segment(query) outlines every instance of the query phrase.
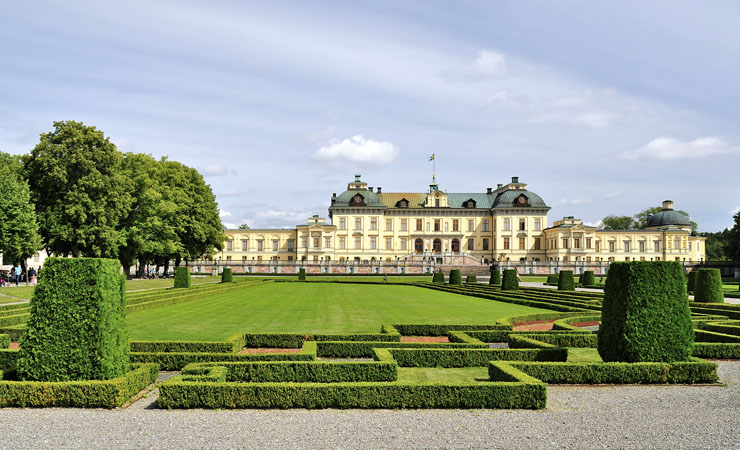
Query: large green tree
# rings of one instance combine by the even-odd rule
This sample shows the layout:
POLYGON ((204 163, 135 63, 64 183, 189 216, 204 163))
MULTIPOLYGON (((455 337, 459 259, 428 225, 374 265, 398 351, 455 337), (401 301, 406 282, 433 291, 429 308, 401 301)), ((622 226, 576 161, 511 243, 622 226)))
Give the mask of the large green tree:
POLYGON ((740 212, 738 212, 733 216, 735 223, 732 229, 730 229, 727 238, 727 245, 725 248, 725 253, 727 257, 731 260, 736 261, 740 261, 740 212))
POLYGON ((24 170, 36 207, 41 236, 47 252, 62 255, 118 258, 118 250, 125 242, 126 236, 118 232, 121 220, 128 215, 131 204, 131 185, 121 171, 122 156, 105 135, 94 127, 73 121, 54 122, 54 131, 41 135, 40 143, 27 155, 23 156, 24 170))
POLYGON ((729 238, 731 231, 727 228, 722 231, 713 233, 709 232, 701 232, 697 235, 707 238, 705 245, 706 257, 708 261, 720 261, 727 260, 727 248, 729 245, 729 238))
POLYGON ((607 230, 615 230, 630 229, 635 228, 635 226, 633 218, 629 216, 620 216, 610 215, 603 218, 601 222, 601 228, 607 230))
POLYGON ((22 166, 20 157, 0 152, 0 196, 3 200, 3 205, 0 209, 0 251, 3 255, 4 263, 9 264, 20 263, 25 265, 25 261, 40 249, 41 245, 35 211, 27 182, 22 176, 22 166))

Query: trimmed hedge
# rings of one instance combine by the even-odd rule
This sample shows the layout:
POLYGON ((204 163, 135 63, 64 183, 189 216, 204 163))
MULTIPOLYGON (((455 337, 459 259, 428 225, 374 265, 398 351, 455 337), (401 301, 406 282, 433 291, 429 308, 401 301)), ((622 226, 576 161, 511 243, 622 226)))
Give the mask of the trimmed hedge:
MULTIPOLYGON (((393 361, 349 362, 289 361, 262 361, 260 362, 223 362, 214 364, 226 368, 225 382, 290 382, 303 383, 307 382, 326 383, 355 382, 388 382, 397 380, 397 371, 398 365, 393 361)), ((191 364, 183 368, 182 375, 197 374, 206 367, 215 365, 210 363, 204 364, 191 364)))
POLYGON ((557 285, 559 281, 559 274, 550 274, 548 276, 545 284, 550 285, 557 285))
POLYGON ((558 290, 563 291, 575 291, 575 284, 574 282, 573 271, 563 270, 559 272, 558 279, 558 290))
POLYGON ((208 408, 217 409, 250 408, 383 408, 387 409, 408 408, 493 408, 538 409, 544 408, 546 403, 546 384, 525 376, 526 381, 459 384, 415 384, 387 383, 339 383, 329 384, 307 383, 223 383, 189 382, 174 377, 160 386, 158 405, 162 408, 208 408))
POLYGON ((316 344, 316 356, 321 357, 348 358, 361 358, 374 357, 376 349, 391 348, 402 348, 413 349, 420 348, 433 349, 438 348, 455 350, 456 349, 471 349, 469 348, 482 349, 487 348, 487 345, 483 343, 474 344, 462 343, 429 343, 407 342, 368 342, 356 341, 352 342, 346 341, 318 341, 316 344))
POLYGON ((450 271, 449 280, 449 284, 452 285, 458 285, 462 284, 462 276, 461 271, 457 269, 454 269, 450 271))
POLYGON ((439 283, 444 284, 445 282, 445 280, 444 273, 440 271, 434 273, 432 281, 434 283, 439 283))
POLYGON ((501 272, 497 269, 493 269, 490 274, 489 284, 492 285, 496 286, 500 286, 501 284, 501 272))
POLYGON ((551 348, 484 349, 415 348, 389 348, 388 350, 397 362, 400 367, 439 367, 448 368, 471 367, 486 367, 490 361, 497 360, 532 361, 567 361, 567 349, 548 346, 551 348))
POLYGON ((592 286, 596 285, 595 276, 594 271, 586 271, 581 274, 581 275, 579 279, 579 282, 581 286, 592 286))
POLYGON ((692 355, 701 358, 724 359, 740 359, 740 343, 729 343, 707 342, 695 342, 692 355))
POLYGON ((35 381, 103 380, 119 377, 126 373, 130 367, 128 338, 125 321, 125 277, 120 274, 120 264, 117 260, 94 258, 49 258, 44 265, 43 273, 33 294, 31 302, 31 313, 26 330, 21 338, 17 370, 20 380, 35 381))
POLYGON ((513 291, 519 290, 518 275, 517 271, 513 269, 508 269, 503 272, 502 290, 515 290, 513 291))
POLYGON ((11 337, 7 334, 0 334, 0 349, 5 349, 9 347, 11 342, 11 337))
POLYGON ((131 357, 132 361, 141 362, 150 362, 159 364, 162 370, 180 370, 187 365, 192 363, 207 362, 244 361, 310 361, 315 360, 315 353, 302 352, 300 353, 272 353, 252 354, 230 353, 210 353, 188 352, 132 352, 131 357))
POLYGON ((191 275, 188 267, 181 266, 177 267, 175 276, 174 281, 174 288, 191 288, 191 275))
POLYGON ((305 281, 306 279, 306 272, 305 268, 301 268, 299 269, 298 280, 301 281, 305 281))
POLYGON ((15 370, 17 359, 19 354, 19 350, 12 350, 5 348, 7 349, 0 349, 0 369, 5 370, 15 370))
POLYGON ((231 268, 227 267, 223 269, 221 280, 221 283, 229 283, 233 281, 233 276, 231 268))
POLYGON ((684 361, 690 359, 694 337, 694 332, 689 308, 683 271, 680 262, 615 262, 610 265, 603 304, 598 344, 598 350, 604 362, 665 362, 684 361))
POLYGON ((510 343, 510 347, 514 347, 511 344, 511 338, 515 337, 522 338, 526 338, 549 344, 558 347, 585 348, 596 348, 598 342, 598 338, 596 334, 589 333, 557 332, 545 332, 534 334, 526 332, 516 333, 509 334, 510 343))
POLYGON ((710 342, 733 343, 740 343, 740 336, 733 335, 710 331, 702 330, 695 330, 695 342, 710 342))
POLYGON ((698 273, 698 270, 692 270, 688 273, 687 278, 687 290, 689 293, 693 293, 695 291, 696 281, 698 273))
POLYGON ((395 332, 405 336, 447 336, 450 331, 486 330, 510 330, 512 326, 504 324, 413 324, 395 324, 393 325, 383 325, 382 331, 390 333, 395 332))
POLYGON ((629 363, 619 362, 597 363, 555 362, 508 362, 509 365, 545 383, 562 384, 676 384, 715 383, 719 380, 716 372, 717 364, 694 358, 690 361, 669 363, 659 362, 651 362, 629 363))
MULTIPOLYGON (((49 382, 27 381, 0 381, 0 407, 70 407, 113 408, 121 406, 132 397, 155 381, 158 374, 158 366, 154 364, 135 364, 121 376, 107 380, 49 382)), ((48 270, 46 264, 43 270, 48 270)))
POLYGON ((131 352, 192 352, 215 353, 230 353, 240 350, 234 348, 234 343, 230 342, 209 342, 187 341, 130 341, 130 348, 131 352))
POLYGON ((702 303, 723 303, 724 299, 720 269, 699 269, 696 279, 696 285, 694 291, 694 301, 702 303))
POLYGON ((477 279, 476 275, 467 275, 466 278, 465 283, 468 284, 475 284, 477 283, 477 279))

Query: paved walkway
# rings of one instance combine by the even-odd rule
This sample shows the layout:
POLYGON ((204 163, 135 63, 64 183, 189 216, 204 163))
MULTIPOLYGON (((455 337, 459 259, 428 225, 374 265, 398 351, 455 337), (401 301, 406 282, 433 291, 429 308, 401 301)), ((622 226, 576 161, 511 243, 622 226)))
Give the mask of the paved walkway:
POLYGON ((554 447, 591 448, 740 448, 740 438, 737 427, 740 422, 740 361, 719 363, 720 378, 727 386, 619 386, 597 387, 549 386, 547 409, 539 411, 513 410, 317 410, 249 410, 235 411, 179 410, 171 411, 141 408, 135 405, 125 410, 28 409, 0 409, 0 423, 4 424, 0 438, 0 448, 17 449, 42 448, 281 448, 531 448, 554 447))

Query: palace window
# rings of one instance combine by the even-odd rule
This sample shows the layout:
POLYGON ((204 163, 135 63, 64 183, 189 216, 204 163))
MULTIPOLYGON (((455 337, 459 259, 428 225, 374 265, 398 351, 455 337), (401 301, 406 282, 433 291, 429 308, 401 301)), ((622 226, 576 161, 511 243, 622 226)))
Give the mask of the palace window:
POLYGON ((595 250, 596 252, 600 252, 600 241, 597 240, 595 243, 595 250))
POLYGON ((483 219, 482 222, 482 227, 484 232, 488 232, 489 230, 489 223, 488 219, 483 219))
POLYGON ((324 247, 327 248, 331 248, 331 238, 329 237, 325 237, 325 243, 324 247))
POLYGON ((586 238, 586 247, 587 249, 591 249, 592 247, 592 239, 590 238, 586 238))
POLYGON ((257 261, 260 262, 262 261, 262 256, 260 255, 261 256, 257 256, 257 261))
POLYGON ((453 219, 452 224, 453 232, 458 232, 459 230, 459 219, 453 219))
POLYGON ((377 230, 377 217, 371 217, 370 222, 370 230, 377 230))
POLYGON ((638 246, 639 244, 639 252, 643 253, 644 251, 645 253, 645 241, 639 241, 638 246))
POLYGON ((435 199, 435 207, 440 207, 440 199, 435 199))
POLYGON ((248 251, 249 244, 249 240, 247 239, 242 239, 241 242, 241 250, 244 251, 248 251))
POLYGON ((449 223, 446 221, 444 224, 444 231, 447 232, 449 231, 449 223))
POLYGON ((468 222, 468 231, 471 232, 475 231, 475 223, 474 219, 469 219, 468 222))
POLYGON ((539 218, 535 218, 534 221, 534 230, 537 231, 541 231, 541 219, 539 218))
POLYGON ((519 238, 519 249, 522 250, 526 250, 526 239, 524 238, 519 238))
POLYGON ((526 229, 526 219, 522 218, 520 218, 519 221, 519 230, 521 231, 525 231, 526 229))
POLYGON ((313 238, 313 247, 316 248, 320 248, 320 238, 316 237, 317 238, 313 238))
POLYGON ((489 250, 489 239, 487 238, 483 238, 482 247, 483 247, 482 250, 489 250))
POLYGON ((427 222, 426 225, 426 231, 429 232, 431 228, 431 226, 430 222, 427 222))
POLYGON ((654 251, 656 252, 660 252, 660 241, 654 241, 654 251))
POLYGON ((292 255, 288 255, 288 261, 290 261, 288 262, 293 261, 293 257, 292 255))
POLYGON ((339 248, 341 249, 345 249, 346 247, 346 241, 345 237, 339 237, 339 248))
POLYGON ((503 230, 506 231, 510 231, 511 229, 511 222, 510 218, 504 218, 504 226, 503 230))
POLYGON ((388 250, 392 250, 392 238, 386 238, 385 241, 385 249, 388 250))
POLYGON ((225 250, 228 251, 233 251, 233 241, 231 240, 227 240, 226 243, 225 250))
POLYGON ((308 238, 306 237, 302 237, 301 240, 301 247, 303 248, 307 248, 308 246, 308 238))
POLYGON ((434 231, 437 232, 441 231, 441 220, 439 219, 435 219, 434 222, 434 231))
POLYGON ((624 252, 629 252, 630 250, 630 241, 624 241, 624 252))
POLYGON ((287 241, 287 245, 288 251, 294 251, 295 243, 296 242, 292 239, 290 239, 287 241))
POLYGON ((407 238, 401 238, 400 241, 401 250, 407 250, 407 238))
POLYGON ((377 239, 375 236, 371 236, 373 237, 370 237, 370 248, 374 250, 375 249, 377 248, 377 239))
POLYGON ((416 231, 423 231, 423 220, 421 219, 417 219, 416 222, 416 231))
POLYGON ((320 259, 319 258, 318 255, 314 255, 313 257, 313 261, 316 262, 320 259))
POLYGON ((563 249, 567 249, 569 248, 568 243, 569 245, 568 238, 563 238, 562 241, 562 247, 563 249))
POLYGON ((354 226, 355 231, 362 230, 362 218, 359 217, 355 217, 355 228, 354 226))
POLYGON ((246 262, 248 257, 246 256, 242 256, 242 261, 245 262, 246 262))
POLYGON ((360 237, 356 237, 355 240, 355 249, 361 249, 361 239, 360 237))
POLYGON ((278 251, 279 249, 279 240, 272 240, 272 250, 274 251, 278 251))
POLYGON ((614 241, 610 241, 609 244, 609 252, 613 253, 614 251, 615 253, 615 243, 614 241))
POLYGON ((393 227, 392 225, 393 223, 392 219, 386 219, 385 224, 385 230, 388 231, 392 231, 393 227))
POLYGON ((342 230, 346 230, 347 228, 347 222, 345 217, 340 217, 339 222, 339 229, 342 230))
POLYGON ((680 248, 680 238, 675 238, 674 241, 674 248, 677 250, 681 249, 680 248))
POLYGON ((541 250, 540 238, 538 237, 534 239, 534 250, 541 250))
POLYGON ((264 241, 260 239, 261 240, 257 240, 257 251, 261 251, 260 252, 264 250, 264 241))
POLYGON ((401 231, 408 231, 408 220, 406 219, 401 219, 401 231))
POLYGON ((574 238, 574 248, 579 249, 581 248, 580 238, 574 238))
POLYGON ((474 250, 474 239, 468 239, 467 244, 467 249, 470 251, 474 250))
POLYGON ((509 250, 510 248, 510 238, 508 237, 504 237, 503 245, 503 249, 505 250, 509 250))
POLYGON ((229 262, 231 261, 231 256, 229 255, 230 256, 226 256, 226 261, 229 262))

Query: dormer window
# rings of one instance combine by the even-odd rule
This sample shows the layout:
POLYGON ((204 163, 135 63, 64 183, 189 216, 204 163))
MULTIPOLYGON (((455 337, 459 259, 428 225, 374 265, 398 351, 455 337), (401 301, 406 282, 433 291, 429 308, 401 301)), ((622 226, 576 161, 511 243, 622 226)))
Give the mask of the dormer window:
POLYGON ((472 198, 467 200, 463 203, 463 207, 468 208, 476 208, 476 202, 472 198))
POLYGON ((409 202, 407 199, 403 198, 396 203, 396 206, 399 208, 408 208, 409 202))
POLYGON ((525 207, 530 206, 529 201, 527 196, 523 194, 520 194, 514 201, 514 202, 513 206, 518 207, 525 207))
POLYGON ((364 197, 360 194, 356 194, 351 200, 350 202, 350 206, 365 206, 365 204, 364 197))

